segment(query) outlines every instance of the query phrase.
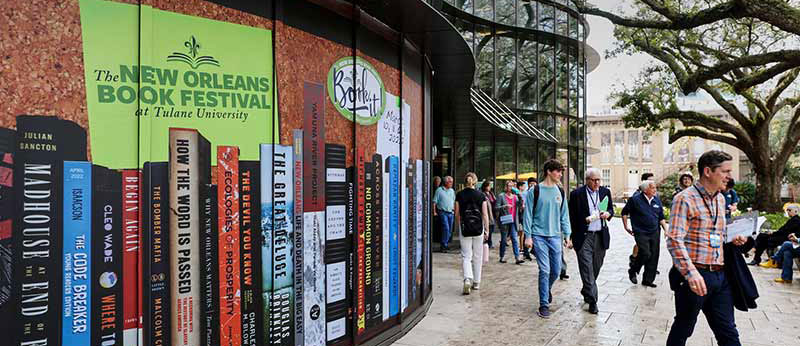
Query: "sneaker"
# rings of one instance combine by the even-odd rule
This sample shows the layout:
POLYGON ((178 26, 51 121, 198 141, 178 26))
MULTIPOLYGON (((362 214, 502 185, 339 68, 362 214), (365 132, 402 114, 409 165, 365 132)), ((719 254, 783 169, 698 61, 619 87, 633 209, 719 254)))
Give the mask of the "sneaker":
POLYGON ((518 265, 522 265, 521 264, 525 263, 525 261, 521 259, 518 259, 514 262, 518 265))
POLYGON ((652 283, 650 283, 642 282, 642 285, 647 287, 656 288, 657 286, 656 284, 652 283))
POLYGON ((567 280, 571 277, 565 272, 562 272, 560 275, 560 280, 567 280))
POLYGON ((781 278, 778 278, 774 280, 776 283, 780 283, 791 284, 792 282, 792 280, 785 280, 781 278))
POLYGON ((532 261, 533 261, 533 258, 529 255, 531 254, 527 254, 524 256, 525 260, 532 261))
POLYGON ((778 266, 776 262, 772 259, 769 260, 769 261, 759 264, 759 266, 766 268, 778 268, 778 266))
POLYGON ((759 265, 760 264, 760 260, 756 258, 754 258, 750 263, 749 261, 748 265, 755 266, 759 265))
POLYGON ((588 312, 592 314, 598 314, 599 311, 596 303, 590 303, 588 308, 588 312))
POLYGON ((501 258, 500 260, 499 258, 499 263, 507 263, 507 261, 505 259, 501 258))
POLYGON ((478 282, 473 282, 472 286, 472 290, 479 290, 480 288, 480 283, 478 282))
POLYGON ((550 312, 548 307, 546 306, 541 306, 538 310, 537 315, 542 318, 547 319, 550 317, 550 312))
POLYGON ((463 295, 469 295, 471 292, 472 287, 472 283, 470 279, 464 279, 463 291, 463 295))

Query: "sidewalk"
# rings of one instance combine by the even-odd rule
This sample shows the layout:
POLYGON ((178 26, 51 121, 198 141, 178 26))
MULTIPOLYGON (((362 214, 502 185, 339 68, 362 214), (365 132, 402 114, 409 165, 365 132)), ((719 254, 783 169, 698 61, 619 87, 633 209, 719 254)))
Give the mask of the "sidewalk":
MULTIPOLYGON (((663 238, 659 264, 660 275, 656 279, 657 289, 631 284, 627 276, 628 256, 634 243, 633 238, 623 231, 620 219, 616 218, 611 223, 612 232, 611 245, 598 281, 600 297, 598 316, 585 312, 580 291, 580 281, 573 249, 566 252, 570 280, 557 282, 553 288, 554 300, 551 308, 553 315, 547 321, 535 315, 538 302, 536 287, 537 265, 532 261, 518 266, 511 261, 505 264, 498 263, 498 246, 491 250, 490 263, 484 266, 481 289, 468 296, 461 296, 462 283, 460 253, 434 254, 434 301, 426 317, 408 334, 394 344, 399 346, 472 345, 566 345, 574 346, 605 345, 664 345, 674 316, 673 294, 669 289, 666 275, 671 265, 671 259, 664 245, 663 238)), ((771 281, 780 275, 779 269, 751 268, 759 289, 758 309, 747 312, 736 311, 736 320, 743 345, 752 346, 774 345, 787 346, 800 345, 800 274, 795 272, 795 282, 789 286, 771 281)), ((709 346, 716 345, 713 335, 701 312, 694 334, 686 345, 709 346)))

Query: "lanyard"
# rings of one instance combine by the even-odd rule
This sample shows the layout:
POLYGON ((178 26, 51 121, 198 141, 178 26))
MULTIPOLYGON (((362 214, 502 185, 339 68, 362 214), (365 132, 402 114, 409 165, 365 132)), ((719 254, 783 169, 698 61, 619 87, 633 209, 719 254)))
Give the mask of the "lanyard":
POLYGON ((597 201, 598 199, 599 201, 599 191, 595 191, 594 193, 597 193, 597 199, 593 198, 591 190, 587 187, 587 194, 589 198, 590 201, 592 202, 594 209, 599 210, 597 206, 597 201))
MULTIPOLYGON (((719 214, 718 211, 716 214, 712 212, 712 208, 710 207, 703 194, 697 187, 698 186, 694 186, 695 189, 700 195, 704 205, 713 219, 713 223, 712 227, 715 232, 716 230, 716 226, 719 214)), ((716 199, 712 199, 711 206, 713 206, 715 211, 718 209, 716 203, 716 199)))

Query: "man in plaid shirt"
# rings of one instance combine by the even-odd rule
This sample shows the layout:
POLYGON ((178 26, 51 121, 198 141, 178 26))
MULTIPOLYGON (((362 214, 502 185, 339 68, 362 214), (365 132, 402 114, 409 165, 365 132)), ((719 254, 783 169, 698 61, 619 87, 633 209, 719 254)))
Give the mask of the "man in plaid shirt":
MULTIPOLYGON (((667 346, 685 345, 687 339, 692 335, 698 314, 702 310, 720 346, 741 345, 734 320, 733 299, 730 286, 725 276, 724 267, 723 244, 726 240, 725 198, 720 192, 731 177, 732 163, 732 156, 722 151, 713 150, 703 154, 698 161, 699 181, 675 196, 672 205, 670 220, 670 228, 667 234, 667 247, 673 259, 674 266, 671 275, 677 270, 682 278, 678 287, 674 287, 676 314, 667 342, 667 346)), ((747 238, 738 236, 731 241, 736 245, 743 245, 747 238)))

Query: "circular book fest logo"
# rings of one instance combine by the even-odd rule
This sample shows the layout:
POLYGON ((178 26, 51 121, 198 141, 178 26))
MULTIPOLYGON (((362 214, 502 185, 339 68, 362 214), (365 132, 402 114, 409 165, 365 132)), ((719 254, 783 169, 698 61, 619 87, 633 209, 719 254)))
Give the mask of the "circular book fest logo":
POLYGON ((386 104, 385 88, 380 75, 374 67, 362 58, 349 56, 338 60, 334 63, 329 71, 327 79, 327 88, 330 99, 337 111, 349 120, 354 121, 362 125, 371 125, 376 123, 382 115, 386 104))

